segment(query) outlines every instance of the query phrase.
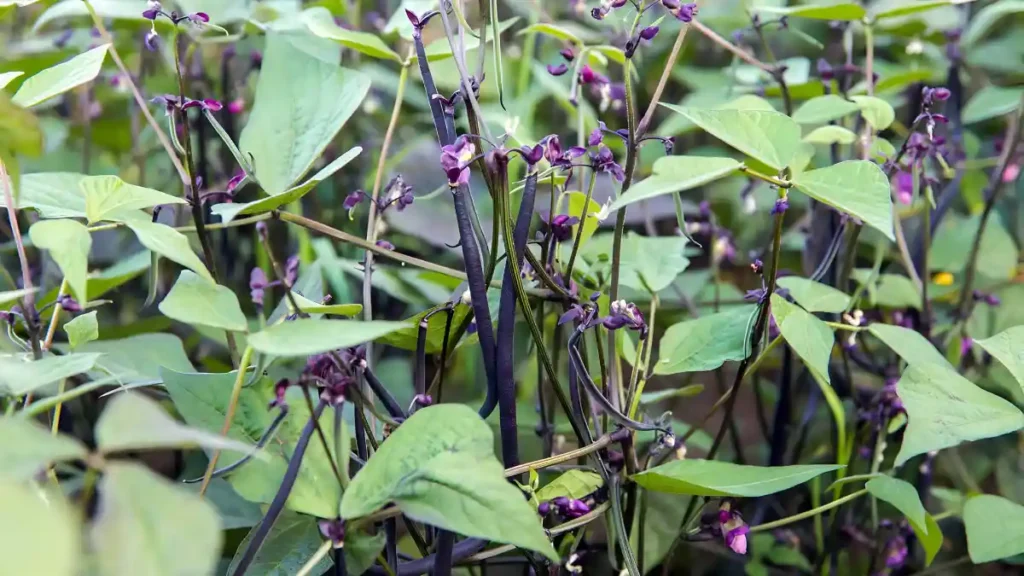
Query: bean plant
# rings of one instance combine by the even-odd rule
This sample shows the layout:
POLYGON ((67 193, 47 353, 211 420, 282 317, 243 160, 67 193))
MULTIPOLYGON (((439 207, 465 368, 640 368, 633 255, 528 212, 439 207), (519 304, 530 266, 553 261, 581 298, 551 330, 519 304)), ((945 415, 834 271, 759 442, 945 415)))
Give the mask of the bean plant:
POLYGON ((1017 246, 1024 240, 1024 196, 1020 195, 1024 1, 1014 0, 320 0, 0 0, 0 249, 0 573, 16 575, 601 574, 1010 574, 1024 562, 1024 275, 1017 246))

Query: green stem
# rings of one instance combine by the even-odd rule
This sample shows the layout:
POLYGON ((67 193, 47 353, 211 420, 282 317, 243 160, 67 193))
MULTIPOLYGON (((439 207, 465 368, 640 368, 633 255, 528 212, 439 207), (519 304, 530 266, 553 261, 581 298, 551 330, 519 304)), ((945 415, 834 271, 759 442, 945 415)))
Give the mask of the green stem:
POLYGON ((307 576, 312 573, 313 570, 319 562, 325 558, 332 548, 332 542, 329 540, 325 540, 314 554, 299 570, 296 574, 296 576, 307 576))
POLYGON ((831 510, 868 493, 867 488, 807 511, 803 512, 778 520, 750 527, 750 532, 754 533, 771 530, 801 521, 805 519, 817 516, 824 512, 831 510))
MULTIPOLYGON (((247 346, 243 353, 239 363, 234 384, 226 411, 224 423, 220 432, 221 436, 226 436, 230 430, 238 404, 240 395, 251 360, 255 351, 251 346, 247 346)), ((204 474, 199 493, 200 497, 204 495, 208 487, 221 452, 218 448, 212 455, 207 468, 204 474)))
POLYGON ((590 181, 581 213, 577 231, 574 241, 569 261, 566 270, 565 279, 571 279, 575 261, 582 241, 586 220, 589 216, 589 208, 596 182, 596 170, 592 170, 590 181))

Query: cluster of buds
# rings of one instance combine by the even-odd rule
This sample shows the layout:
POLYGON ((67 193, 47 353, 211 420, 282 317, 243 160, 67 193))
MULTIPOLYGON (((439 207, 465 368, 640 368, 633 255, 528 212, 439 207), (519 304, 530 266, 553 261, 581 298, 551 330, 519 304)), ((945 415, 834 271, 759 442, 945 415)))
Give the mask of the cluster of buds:
POLYGON ((579 223, 579 218, 565 214, 561 214, 553 217, 541 215, 542 232, 545 234, 550 233, 553 241, 559 243, 567 241, 573 238, 572 231, 573 227, 579 223))
POLYGON ((932 112, 933 107, 939 102, 943 102, 949 99, 951 95, 950 91, 943 87, 932 88, 927 86, 922 89, 922 108, 921 112, 914 121, 914 125, 923 121, 925 125, 925 129, 929 140, 934 140, 934 130, 937 123, 945 124, 948 123, 948 119, 945 115, 932 112))
POLYGON ((547 71, 553 76, 563 76, 568 70, 568 63, 573 62, 576 56, 573 46, 569 45, 562 49, 559 53, 565 61, 558 64, 551 64, 547 65, 547 71))
POLYGON ((161 2, 154 0, 149 0, 147 4, 147 9, 142 12, 142 17, 152 22, 151 31, 145 36, 145 43, 148 49, 155 50, 157 47, 156 43, 159 38, 155 23, 158 18, 163 17, 169 20, 176 26, 182 22, 188 22, 195 26, 200 28, 209 23, 210 19, 206 13, 202 12, 197 12, 181 15, 174 11, 168 13, 164 11, 161 2))
POLYGON ((972 293, 972 297, 975 302, 984 303, 990 306, 995 307, 1001 305, 1001 299, 997 295, 990 293, 986 293, 979 290, 974 290, 972 293))
POLYGON ((320 398, 330 406, 340 406, 346 399, 349 387, 356 384, 359 372, 366 367, 365 356, 365 347, 361 346, 356 348, 341 349, 331 352, 310 356, 302 373, 302 378, 311 381, 320 387, 320 398))
MULTIPOLYGON (((571 321, 582 322, 584 330, 595 326, 600 325, 611 331, 624 328, 638 332, 641 339, 646 339, 648 328, 642 313, 635 304, 622 300, 617 300, 610 304, 609 316, 597 317, 597 308, 593 304, 574 304, 559 319, 558 324, 561 325, 571 321)), ((600 292, 594 292, 590 298, 591 303, 596 302, 600 297, 600 292)))
POLYGON ((559 496, 549 501, 541 502, 538 507, 538 513, 542 518, 546 518, 553 512, 563 519, 574 519, 585 515, 591 512, 590 506, 584 501, 563 496, 559 496))
POLYGON ((685 23, 691 22, 698 12, 698 8, 696 2, 682 3, 677 0, 662 0, 662 5, 678 20, 685 23))
POLYGON ((290 256, 286 262, 284 280, 269 281, 264 271, 260 267, 255 267, 251 270, 249 284, 251 300, 258 308, 264 307, 265 289, 285 285, 289 288, 295 284, 298 276, 300 262, 298 256, 290 256))
POLYGON ((216 112, 221 110, 224 107, 220 101, 213 99, 194 100, 186 97, 182 98, 172 94, 166 94, 152 98, 151 103, 164 107, 166 115, 170 115, 177 110, 185 111, 194 108, 216 112))
POLYGON ((412 186, 408 185, 400 175, 394 177, 388 185, 384 194, 375 200, 369 195, 361 190, 357 190, 347 195, 342 206, 349 213, 350 217, 357 206, 365 200, 376 204, 378 214, 383 214, 389 207, 396 206, 398 211, 402 211, 409 206, 413 204, 415 199, 412 186))
POLYGON ((876 428, 880 428, 901 413, 905 412, 904 406, 897 393, 898 378, 888 378, 884 386, 873 395, 866 405, 858 411, 861 420, 874 423, 876 428))

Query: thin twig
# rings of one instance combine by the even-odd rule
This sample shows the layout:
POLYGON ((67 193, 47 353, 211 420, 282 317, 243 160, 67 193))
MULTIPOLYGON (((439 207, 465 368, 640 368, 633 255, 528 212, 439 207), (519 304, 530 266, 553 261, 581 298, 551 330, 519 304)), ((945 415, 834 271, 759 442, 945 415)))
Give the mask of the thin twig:
POLYGON ((39 339, 38 325, 36 319, 34 291, 32 290, 31 271, 28 261, 17 217, 17 210, 11 188, 13 184, 10 180, 4 163, 0 159, 0 184, 3 188, 4 201, 7 209, 7 213, 20 264, 22 275, 22 287, 25 291, 22 303, 25 321, 31 341, 33 353, 36 360, 42 358, 42 350, 39 339))

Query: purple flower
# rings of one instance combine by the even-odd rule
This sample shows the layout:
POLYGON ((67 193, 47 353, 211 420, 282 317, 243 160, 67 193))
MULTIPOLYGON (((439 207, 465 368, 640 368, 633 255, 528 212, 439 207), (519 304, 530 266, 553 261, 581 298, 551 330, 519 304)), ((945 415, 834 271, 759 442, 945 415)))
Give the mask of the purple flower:
POLYGON ((546 501, 539 504, 537 511, 540 516, 545 517, 550 513, 551 509, 551 502, 546 501))
POLYGON ((784 214, 789 207, 788 198, 783 197, 776 200, 773 206, 770 211, 770 215, 775 215, 784 214))
POLYGON ((589 134, 588 141, 588 146, 596 146, 602 143, 603 139, 603 134, 600 127, 595 129, 589 134))
POLYGON ((601 145, 597 153, 591 153, 591 159, 594 169, 600 172, 604 172, 610 174, 619 182, 624 181, 625 175, 621 166, 615 162, 614 155, 607 146, 601 145))
POLYGON ((544 158, 545 148, 542 144, 538 144, 532 147, 524 145, 520 149, 521 157, 527 162, 528 166, 532 167, 544 158))
POLYGON ((356 190, 347 195, 343 203, 343 209, 350 212, 366 197, 365 193, 360 190, 356 190))
POLYGON ((566 47, 560 51, 560 55, 568 62, 572 62, 576 56, 574 52, 571 47, 566 47))
POLYGON ((922 92, 923 104, 926 106, 930 106, 937 102, 947 101, 951 95, 951 91, 944 87, 940 87, 934 88, 925 86, 927 87, 922 88, 922 92))
POLYGON ((602 76, 598 73, 593 70, 590 66, 585 64, 582 68, 580 72, 579 79, 580 84, 584 85, 599 81, 602 76))
POLYGON ((290 287, 294 285, 297 279, 300 265, 300 259, 296 254, 288 258, 285 267, 285 283, 290 287))
POLYGON ((719 511, 718 516, 721 532, 727 546, 735 552, 739 554, 746 554, 747 550, 747 538, 746 536, 749 532, 749 528, 743 520, 741 515, 733 509, 731 503, 726 502, 721 507, 719 511))
POLYGON ((913 200, 914 187, 913 176, 911 172, 901 170, 895 175, 894 184, 897 200, 901 203, 907 205, 911 204, 913 200))
POLYGON ((671 11, 679 8, 680 4, 679 0, 662 0, 662 5, 667 9, 671 11))
POLYGON ((208 14, 201 12, 197 12, 188 15, 187 18, 191 23, 197 26, 202 26, 210 21, 208 14))
POLYGON ((547 70, 549 74, 556 77, 564 75, 568 71, 568 67, 565 63, 561 63, 556 65, 552 64, 547 65, 547 70))
POLYGON ((676 9, 671 10, 674 16, 680 21, 688 23, 696 16, 698 9, 696 3, 688 3, 679 5, 676 9))
POLYGON ((886 544, 884 552, 885 558, 885 563, 887 568, 894 570, 902 567, 906 560, 908 555, 908 549, 905 536, 899 534, 889 539, 886 544))
POLYGON ((594 7, 591 11, 591 17, 597 20, 602 20, 605 18, 609 11, 606 7, 594 7))
POLYGON ((611 303, 609 315, 600 319, 601 324, 607 329, 613 331, 622 328, 638 331, 641 339, 645 339, 647 332, 647 327, 643 315, 635 305, 624 300, 619 300, 611 303))
POLYGON ((563 242, 572 238, 572 227, 579 223, 579 218, 563 214, 550 219, 541 216, 541 221, 546 230, 550 230, 555 242, 563 242))
POLYGON ((161 2, 154 0, 150 0, 147 4, 147 9, 142 12, 142 16, 146 19, 151 20, 155 20, 162 12, 162 7, 161 2))
POLYGON ((574 146, 563 152, 558 136, 552 135, 546 138, 542 141, 546 148, 545 153, 545 157, 553 167, 560 167, 564 169, 568 169, 572 167, 572 161, 586 153, 586 149, 578 146, 574 146))
POLYGON ((268 285, 267 279, 263 269, 256 267, 251 270, 249 285, 251 298, 255 306, 262 307, 264 304, 265 289, 268 285))
POLYGON ((639 34, 640 38, 647 41, 653 40, 659 32, 659 26, 650 26, 641 30, 639 34))
POLYGON ((395 246, 387 240, 379 240, 376 242, 376 246, 385 250, 391 251, 395 250, 395 246))
POLYGON ((960 344, 960 354, 961 358, 967 356, 971 351, 973 347, 973 339, 969 337, 962 337, 960 344))
POLYGON ((824 59, 822 58, 817 60, 817 72, 822 81, 828 82, 835 78, 834 68, 824 59))
POLYGON ((591 509, 586 503, 580 500, 572 499, 564 512, 564 516, 571 519, 580 517, 590 513, 591 509))
POLYGON ((324 539, 330 541, 335 548, 340 548, 344 542, 345 536, 345 522, 340 518, 335 520, 318 520, 318 526, 319 530, 324 539))
POLYGON ((441 164, 448 178, 450 187, 468 184, 470 173, 468 166, 474 158, 476 147, 465 135, 458 137, 454 144, 442 146, 441 164))
POLYGON ((269 404, 268 408, 278 408, 282 410, 287 410, 287 404, 285 397, 287 390, 291 383, 288 379, 280 379, 275 385, 274 391, 275 395, 274 399, 269 404))
POLYGON ((433 405, 433 400, 431 396, 427 394, 416 394, 413 399, 413 404, 418 407, 427 407, 433 405))
POLYGON ((71 296, 66 294, 61 296, 57 299, 57 304, 61 306, 66 311, 70 313, 76 313, 82 311, 81 305, 71 296))
POLYGON ((242 113, 245 109, 245 101, 241 98, 237 98, 229 103, 227 108, 229 113, 235 115, 242 113))
POLYGON ((613 83, 605 81, 596 84, 592 90, 600 99, 599 107, 602 112, 611 109, 615 111, 621 111, 625 109, 626 96, 625 85, 622 83, 613 83))

